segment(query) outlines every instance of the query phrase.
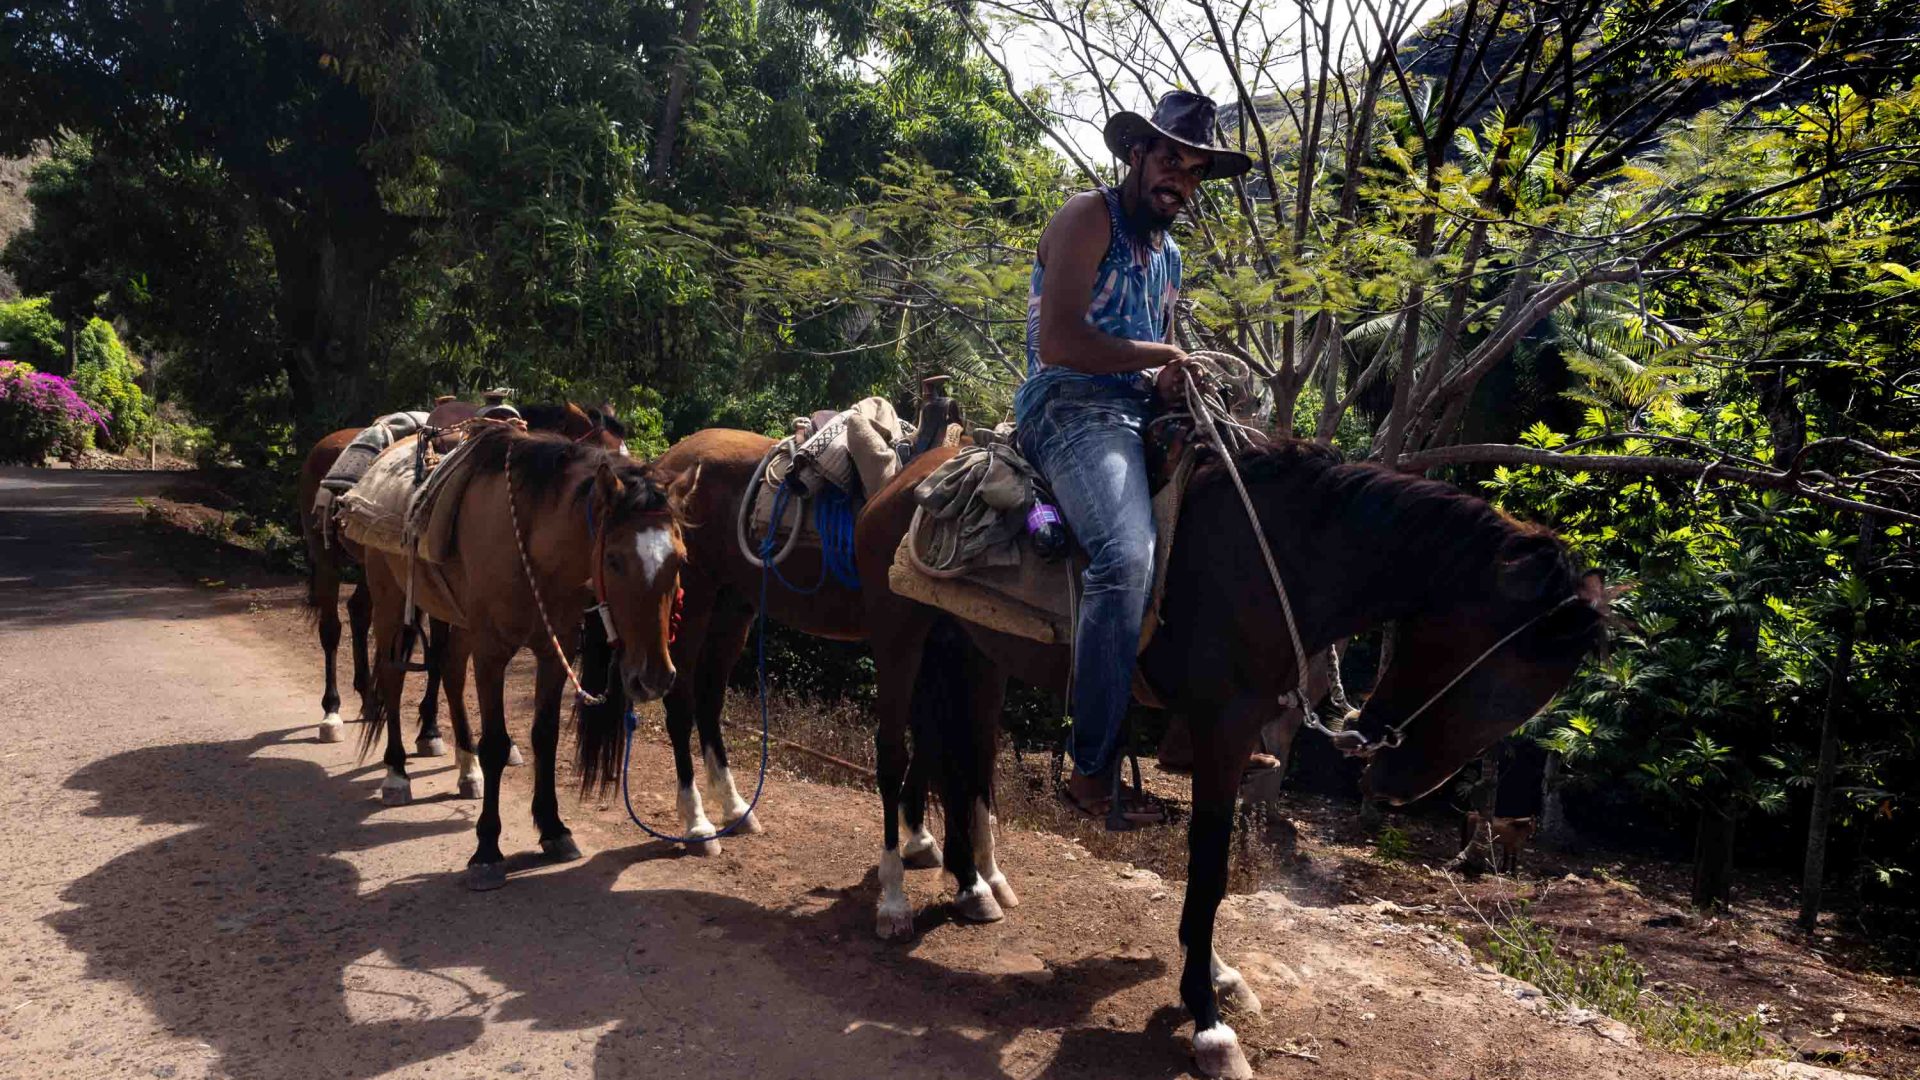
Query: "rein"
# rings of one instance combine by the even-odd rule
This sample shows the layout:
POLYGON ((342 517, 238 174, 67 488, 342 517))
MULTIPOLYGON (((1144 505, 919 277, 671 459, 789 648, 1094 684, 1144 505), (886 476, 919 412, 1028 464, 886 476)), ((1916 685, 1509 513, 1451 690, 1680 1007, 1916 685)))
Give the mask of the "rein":
POLYGON ((1490 645, 1419 706, 1375 741, 1355 729, 1331 729, 1318 718, 1308 686, 1309 674, 1308 660, 1291 602, 1267 538, 1233 456, 1216 427, 1207 399, 1201 394, 1191 374, 1183 371, 1181 375, 1189 408, 1198 430, 1220 459, 1244 507, 1257 544, 1279 599, 1296 660, 1297 685, 1277 698, 1281 709, 1299 708, 1308 727, 1331 740, 1344 755, 1369 760, 1381 750, 1400 747, 1409 726, 1499 650, 1546 617, 1583 598, 1576 592, 1529 618, 1490 645))

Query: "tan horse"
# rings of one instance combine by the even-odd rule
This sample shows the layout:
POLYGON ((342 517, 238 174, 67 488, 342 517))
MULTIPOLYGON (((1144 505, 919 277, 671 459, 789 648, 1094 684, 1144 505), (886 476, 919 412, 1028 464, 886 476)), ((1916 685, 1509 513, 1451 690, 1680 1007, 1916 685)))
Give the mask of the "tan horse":
MULTIPOLYGON (((477 764, 485 797, 467 881, 474 890, 498 888, 506 882, 500 836, 499 787, 509 748, 504 699, 506 664, 523 647, 531 647, 538 661, 531 742, 536 774, 532 809, 544 854, 557 861, 581 855, 559 814, 554 772, 560 709, 570 670, 566 655, 594 595, 605 603, 618 641, 618 676, 630 700, 656 700, 672 686, 675 672, 669 652, 678 570, 684 554, 676 512, 651 468, 618 454, 553 435, 527 434, 501 425, 479 433, 468 450, 474 474, 459 498, 454 561, 443 565, 450 598, 416 588, 415 601, 429 615, 446 621, 463 612, 467 624, 455 633, 454 656, 471 655, 483 727, 476 760, 462 752, 461 773, 469 780, 477 764)), ((398 695, 413 631, 406 621, 407 558, 385 552, 362 552, 373 609, 378 707, 389 737, 383 798, 402 803, 412 796, 399 737, 398 695)), ((616 711, 581 709, 579 740, 585 781, 603 780, 618 759, 624 720, 616 711)), ((459 723, 463 686, 448 682, 448 697, 459 723)))
MULTIPOLYGON (((327 542, 322 526, 312 513, 319 486, 344 450, 364 428, 347 428, 330 433, 315 444, 303 461, 297 484, 297 503, 308 560, 307 606, 316 623, 324 659, 323 717, 316 734, 319 742, 339 742, 345 737, 336 673, 336 659, 341 633, 339 599, 345 571, 350 564, 340 546, 327 542)), ((562 405, 525 407, 520 410, 530 429, 553 431, 624 454, 624 429, 610 409, 588 409, 571 402, 562 405)), ((368 601, 363 582, 356 585, 347 602, 351 633, 352 690, 361 697, 361 719, 370 720, 375 713, 368 696, 372 689, 367 663, 368 601)), ((421 703, 416 753, 434 757, 446 753, 436 717, 441 664, 436 658, 438 640, 430 634, 427 689, 421 703)), ((427 419, 430 426, 447 427, 472 417, 480 407, 470 402, 442 400, 427 419)))

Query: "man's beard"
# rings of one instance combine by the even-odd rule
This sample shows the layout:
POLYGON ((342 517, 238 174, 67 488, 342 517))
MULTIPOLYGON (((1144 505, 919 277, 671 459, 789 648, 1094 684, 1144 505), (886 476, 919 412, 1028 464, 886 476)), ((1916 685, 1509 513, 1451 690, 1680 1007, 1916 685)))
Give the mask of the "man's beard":
POLYGON ((1157 189, 1173 196, 1180 206, 1170 214, 1164 214, 1157 209, 1155 202, 1155 190, 1147 189, 1143 182, 1136 177, 1135 184, 1135 211, 1128 216, 1129 230, 1137 240, 1149 241, 1172 228, 1185 202, 1179 198, 1178 193, 1166 188, 1157 189))

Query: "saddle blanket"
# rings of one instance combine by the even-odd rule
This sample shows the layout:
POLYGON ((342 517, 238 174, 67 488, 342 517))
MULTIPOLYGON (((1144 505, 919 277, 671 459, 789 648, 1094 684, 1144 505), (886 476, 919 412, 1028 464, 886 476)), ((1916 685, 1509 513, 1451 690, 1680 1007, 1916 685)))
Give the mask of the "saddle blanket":
POLYGON ((341 453, 321 483, 322 488, 336 493, 342 493, 353 487, 365 474, 376 458, 397 440, 414 434, 427 422, 428 414, 423 412, 398 412, 378 418, 360 432, 341 453))
POLYGON ((869 495, 880 490, 901 468, 900 445, 913 439, 915 427, 899 417, 888 399, 875 395, 841 412, 796 420, 794 433, 771 447, 760 468, 760 481, 750 493, 750 538, 757 543, 773 528, 773 511, 782 485, 792 489, 781 514, 780 535, 789 538, 797 527, 802 532, 795 544, 820 546, 812 518, 805 511, 812 498, 830 487, 844 493, 857 511, 869 495))

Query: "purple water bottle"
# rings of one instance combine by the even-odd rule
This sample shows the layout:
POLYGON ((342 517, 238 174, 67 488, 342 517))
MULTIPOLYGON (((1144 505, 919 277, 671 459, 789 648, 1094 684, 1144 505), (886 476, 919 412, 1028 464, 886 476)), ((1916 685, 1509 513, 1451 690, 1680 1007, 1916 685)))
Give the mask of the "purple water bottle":
POLYGON ((1069 540, 1065 524, 1057 508, 1036 496, 1026 519, 1027 533, 1034 548, 1046 561, 1054 561, 1064 556, 1068 552, 1069 540))

